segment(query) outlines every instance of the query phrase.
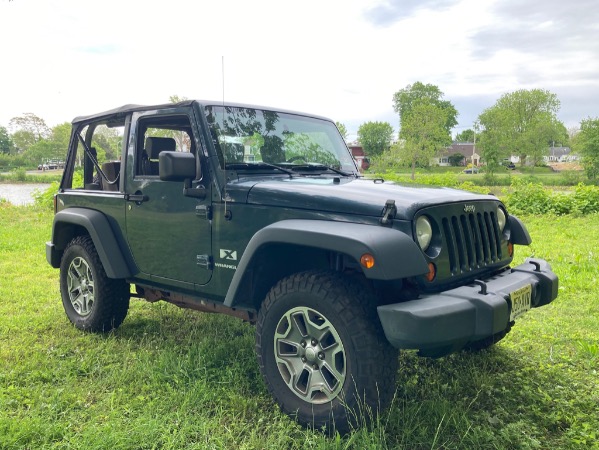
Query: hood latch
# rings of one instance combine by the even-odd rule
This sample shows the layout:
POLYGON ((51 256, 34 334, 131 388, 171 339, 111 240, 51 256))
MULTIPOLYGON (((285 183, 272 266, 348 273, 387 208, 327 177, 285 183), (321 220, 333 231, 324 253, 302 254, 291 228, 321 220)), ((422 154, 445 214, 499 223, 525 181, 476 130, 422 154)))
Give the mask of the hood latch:
POLYGON ((395 200, 388 199, 385 204, 380 222, 383 225, 391 225, 394 218, 397 212, 395 204, 395 200))

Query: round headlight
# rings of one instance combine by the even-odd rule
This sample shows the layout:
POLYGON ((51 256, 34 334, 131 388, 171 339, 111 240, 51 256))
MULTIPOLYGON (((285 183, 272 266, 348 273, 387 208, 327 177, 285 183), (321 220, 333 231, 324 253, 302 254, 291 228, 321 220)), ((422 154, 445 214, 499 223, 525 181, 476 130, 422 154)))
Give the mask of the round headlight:
POLYGON ((432 227, 430 222, 426 216, 420 216, 416 222, 416 234, 418 242, 422 250, 426 251, 431 242, 432 236, 432 227))
POLYGON ((504 229, 506 224, 506 215, 503 209, 502 208, 498 208, 497 213, 497 218, 500 231, 502 233, 504 229))

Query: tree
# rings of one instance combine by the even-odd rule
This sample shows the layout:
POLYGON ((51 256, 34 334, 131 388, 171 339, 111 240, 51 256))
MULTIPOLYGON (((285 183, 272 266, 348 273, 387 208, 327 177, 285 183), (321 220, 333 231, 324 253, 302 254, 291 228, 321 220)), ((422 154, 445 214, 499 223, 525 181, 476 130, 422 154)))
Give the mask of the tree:
MULTIPOLYGON (((177 144, 177 148, 181 150, 185 149, 186 151, 190 151, 191 147, 191 137, 187 133, 183 131, 170 130, 166 130, 161 134, 165 135, 162 137, 170 137, 174 138, 177 144)), ((177 95, 171 95, 169 98, 170 103, 174 104, 188 100, 188 98, 184 96, 181 97, 177 95)))
POLYGON ((566 147, 570 146, 570 133, 563 123, 557 122, 556 129, 551 140, 548 143, 548 147, 566 147))
POLYGON ((451 136, 446 127, 448 110, 429 100, 420 100, 411 107, 410 114, 404 117, 402 129, 404 139, 402 153, 402 158, 411 164, 412 171, 411 178, 415 179, 415 169, 418 162, 428 164, 430 158, 434 157, 440 148, 445 147, 451 143, 451 136))
POLYGON ((481 141, 483 156, 512 155, 519 155, 522 166, 529 156, 536 164, 548 150, 547 143, 556 140, 563 139, 565 127, 556 117, 560 104, 556 95, 541 89, 532 90, 521 90, 505 94, 497 101, 495 105, 485 110, 479 117, 480 123, 483 127, 483 135, 481 141))
POLYGON ((4 154, 8 154, 13 153, 14 149, 14 145, 13 141, 8 133, 8 130, 4 127, 0 127, 0 153, 4 154))
POLYGON ((335 122, 336 125, 344 141, 348 140, 347 139, 348 132, 346 127, 343 123, 337 122, 335 122))
POLYGON ((14 117, 10 120, 9 125, 10 129, 14 132, 12 138, 19 152, 25 152, 29 147, 43 139, 47 138, 50 134, 50 130, 43 119, 32 113, 26 113, 21 116, 14 117))
POLYGON ((454 140, 456 142, 466 143, 474 142, 475 136, 475 131, 471 129, 467 129, 457 134, 454 140))
POLYGON ((36 165, 48 159, 63 159, 66 155, 69 144, 71 128, 71 124, 66 122, 52 128, 48 137, 47 138, 43 138, 31 145, 23 154, 24 158, 32 165, 36 165))
POLYGON ((188 98, 184 96, 172 95, 169 98, 169 102, 174 104, 188 100, 188 98))
POLYGON ((393 103, 394 111, 398 113, 400 117, 400 138, 404 138, 404 128, 405 124, 416 105, 424 101, 435 106, 444 111, 445 115, 445 120, 442 126, 449 135, 452 128, 456 126, 458 113, 452 103, 443 99, 444 94, 437 86, 430 84, 424 84, 418 81, 412 85, 409 85, 394 94, 393 99, 393 103))
POLYGON ((370 156, 377 156, 390 147, 394 131, 393 127, 388 122, 367 122, 359 126, 358 133, 358 140, 364 151, 365 155, 370 156))
POLYGON ((123 137, 119 128, 113 128, 103 125, 99 125, 94 131, 92 145, 96 148, 99 161, 114 160, 120 158, 122 147, 123 137))
POLYGON ((599 118, 589 118, 582 121, 580 127, 580 131, 573 139, 573 146, 575 151, 581 154, 582 158, 582 163, 588 178, 592 180, 599 178, 599 118))
POLYGON ((450 165, 455 167, 460 165, 464 160, 465 156, 460 153, 451 154, 448 158, 450 165))

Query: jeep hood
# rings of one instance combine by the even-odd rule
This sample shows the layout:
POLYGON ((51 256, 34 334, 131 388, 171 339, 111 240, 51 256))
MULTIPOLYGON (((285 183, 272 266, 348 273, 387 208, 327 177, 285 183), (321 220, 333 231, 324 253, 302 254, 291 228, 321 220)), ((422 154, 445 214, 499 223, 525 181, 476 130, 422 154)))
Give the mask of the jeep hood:
POLYGON ((490 201, 499 201, 494 197, 448 188, 438 187, 406 185, 371 180, 316 177, 299 178, 258 181, 250 188, 247 198, 247 204, 311 210, 357 215, 381 216, 387 200, 394 200, 397 210, 396 219, 411 220, 417 210, 425 207, 456 202, 490 201))

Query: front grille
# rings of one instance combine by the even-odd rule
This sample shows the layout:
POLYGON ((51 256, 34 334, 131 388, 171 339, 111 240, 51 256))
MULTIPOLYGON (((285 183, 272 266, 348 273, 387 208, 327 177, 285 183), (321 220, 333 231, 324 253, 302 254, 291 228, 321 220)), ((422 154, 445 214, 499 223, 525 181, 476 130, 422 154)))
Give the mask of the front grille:
POLYGON ((442 218, 442 225, 444 238, 448 251, 450 270, 452 275, 464 274, 502 260, 502 253, 499 228, 495 213, 487 211, 474 213, 466 213, 442 218))

